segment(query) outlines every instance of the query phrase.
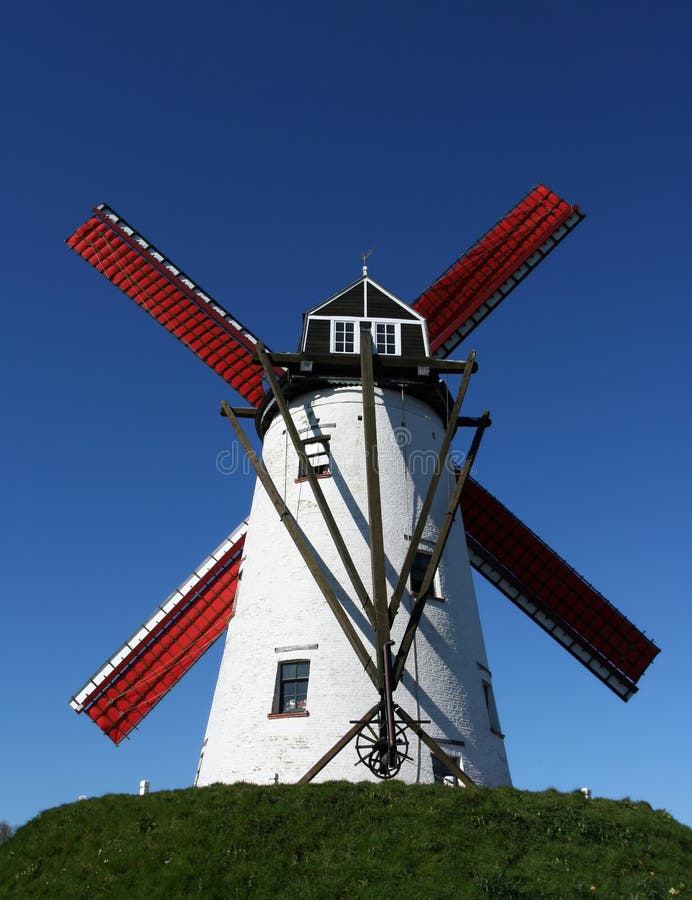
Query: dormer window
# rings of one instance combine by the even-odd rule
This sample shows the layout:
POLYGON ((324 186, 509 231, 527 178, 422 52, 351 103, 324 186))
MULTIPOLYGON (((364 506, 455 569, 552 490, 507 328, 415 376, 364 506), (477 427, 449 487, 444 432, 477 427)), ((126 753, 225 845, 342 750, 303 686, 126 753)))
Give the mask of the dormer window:
MULTIPOLYGON (((382 355, 401 355, 401 322, 383 322, 372 322, 373 351, 382 355)), ((332 320, 332 334, 331 349, 333 353, 347 353, 352 354, 360 352, 360 337, 359 322, 332 320)))
POLYGON ((334 321, 334 328, 333 353, 356 353, 356 322, 334 321))
POLYGON ((401 355, 398 346, 399 342, 400 326, 396 323, 387 323, 377 322, 374 328, 374 340, 376 352, 385 355, 401 355))

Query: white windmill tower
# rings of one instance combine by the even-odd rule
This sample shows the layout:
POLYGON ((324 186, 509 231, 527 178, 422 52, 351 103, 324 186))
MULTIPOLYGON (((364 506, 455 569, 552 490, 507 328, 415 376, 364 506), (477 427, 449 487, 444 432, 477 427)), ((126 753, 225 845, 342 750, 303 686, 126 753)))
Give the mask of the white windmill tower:
MULTIPOLYGON (((432 781, 437 759, 420 740, 408 741, 404 720, 395 711, 397 761, 380 759, 380 733, 386 723, 385 709, 366 712, 385 687, 381 672, 386 668, 395 686, 400 674, 385 645, 409 646, 410 665, 393 697, 416 720, 425 720, 428 733, 474 780, 491 784, 508 783, 509 774, 498 723, 489 718, 490 680, 460 515, 444 530, 445 514, 457 484, 452 466, 437 467, 438 451, 449 420, 448 443, 457 426, 458 409, 438 379, 434 367, 453 368, 430 359, 425 319, 366 276, 307 313, 299 354, 268 356, 260 349, 273 389, 257 412, 257 426, 263 438, 262 462, 277 491, 258 480, 250 516, 242 581, 236 596, 234 626, 229 630, 197 780, 198 784, 242 780, 267 782, 275 772, 282 781, 297 781, 344 736, 344 722, 360 724, 357 756, 380 776, 396 770, 407 781, 432 781), (411 611, 442 529, 447 549, 435 564, 421 627, 405 635, 411 611), (272 373, 271 359, 287 367, 283 390, 272 373), (282 521, 294 523, 306 545, 297 545, 282 521), (426 506, 421 514, 432 477, 443 481, 426 506), (301 551, 314 555, 317 579, 312 574, 301 551), (403 602, 398 616, 388 607, 392 596, 403 602), (413 568, 413 584, 406 575, 398 587, 400 572, 413 568), (386 621, 378 621, 378 603, 386 621)), ((348 779, 368 777, 368 767, 355 770, 350 754, 338 754, 315 777, 348 779)), ((465 388, 474 360, 454 367, 466 371, 465 388)))
POLYGON ((306 313, 299 353, 270 353, 250 332, 110 209, 102 206, 67 242, 224 377, 252 405, 241 409, 222 406, 257 471, 258 481, 249 518, 220 545, 71 700, 75 710, 87 712, 117 744, 230 624, 196 782, 400 778, 411 782, 449 779, 463 783, 508 784, 509 776, 473 589, 469 562, 621 697, 628 700, 658 649, 559 557, 468 474, 489 416, 462 417, 459 410, 475 365, 473 352, 462 362, 447 361, 448 354, 582 218, 580 211, 539 185, 409 307, 366 275, 306 313), (459 426, 471 428, 471 446, 459 471, 447 464, 452 439, 459 426), (252 417, 263 442, 262 462, 256 458, 237 418, 252 417), (457 397, 451 398, 439 376, 449 372, 462 375, 457 397))

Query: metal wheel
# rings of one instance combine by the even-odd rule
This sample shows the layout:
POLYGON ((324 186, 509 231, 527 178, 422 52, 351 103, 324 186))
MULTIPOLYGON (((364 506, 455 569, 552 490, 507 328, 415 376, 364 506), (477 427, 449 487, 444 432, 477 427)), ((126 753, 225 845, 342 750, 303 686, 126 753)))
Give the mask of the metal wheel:
POLYGON ((398 773, 404 760, 412 758, 408 755, 409 744, 406 732, 407 726, 402 721, 396 720, 395 749, 391 759, 388 750, 386 736, 381 736, 384 729, 379 723, 367 723, 359 732, 356 738, 356 749, 359 759, 357 764, 364 763, 377 778, 386 779, 395 777, 398 773))

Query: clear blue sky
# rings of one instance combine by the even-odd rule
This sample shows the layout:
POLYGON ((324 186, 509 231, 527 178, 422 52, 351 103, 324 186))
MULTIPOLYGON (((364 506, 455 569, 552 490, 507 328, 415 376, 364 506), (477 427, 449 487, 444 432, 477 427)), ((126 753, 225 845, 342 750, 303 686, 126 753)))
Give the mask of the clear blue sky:
POLYGON ((690 6, 682 3, 475 3, 285 4, 161 3, 80 6, 42 2, 4 10, 0 57, 2 194, 2 564, 0 817, 18 825, 47 807, 88 795, 133 791, 144 777, 155 789, 190 785, 193 778, 221 649, 217 645, 122 746, 115 748, 90 721, 71 712, 67 701, 76 689, 247 512, 252 481, 220 474, 214 461, 230 440, 229 426, 217 415, 220 398, 233 396, 222 381, 65 247, 63 240, 99 201, 108 201, 275 349, 296 348, 301 312, 358 276, 361 250, 375 246, 369 272, 403 299, 411 300, 534 184, 543 181, 587 211, 587 220, 472 337, 480 364, 467 410, 491 409, 494 423, 481 448, 477 476, 658 643, 662 651, 631 703, 623 704, 489 586, 477 585, 496 693, 515 785, 525 789, 591 787, 595 795, 645 799, 690 824, 690 508, 689 348, 692 325, 690 262, 691 131, 690 6))

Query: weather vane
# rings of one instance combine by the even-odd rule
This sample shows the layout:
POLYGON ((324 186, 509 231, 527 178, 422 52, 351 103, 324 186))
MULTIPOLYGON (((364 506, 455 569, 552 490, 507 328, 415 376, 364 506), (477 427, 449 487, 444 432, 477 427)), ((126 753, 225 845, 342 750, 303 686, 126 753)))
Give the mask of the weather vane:
POLYGON ((362 262, 362 267, 363 265, 362 272, 363 276, 367 276, 367 269, 366 260, 371 256, 374 251, 374 247, 368 250, 361 253, 360 255, 362 262))

